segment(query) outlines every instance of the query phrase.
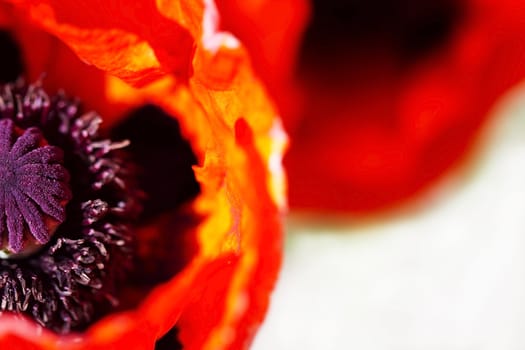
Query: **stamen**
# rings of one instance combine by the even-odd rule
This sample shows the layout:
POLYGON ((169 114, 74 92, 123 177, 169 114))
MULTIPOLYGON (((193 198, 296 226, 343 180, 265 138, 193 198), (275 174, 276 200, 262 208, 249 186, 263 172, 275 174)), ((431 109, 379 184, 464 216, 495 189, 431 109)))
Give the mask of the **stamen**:
POLYGON ((0 259, 0 312, 4 311, 25 314, 43 326, 60 333, 81 330, 118 304, 118 284, 132 265, 134 235, 131 231, 131 224, 140 211, 139 199, 142 195, 136 188, 134 178, 128 162, 123 158, 121 148, 128 146, 128 141, 115 142, 100 137, 98 128, 103 118, 92 112, 83 114, 78 101, 68 99, 62 94, 50 98, 43 90, 40 83, 29 85, 19 81, 13 84, 0 85, 0 229, 4 259, 0 259))

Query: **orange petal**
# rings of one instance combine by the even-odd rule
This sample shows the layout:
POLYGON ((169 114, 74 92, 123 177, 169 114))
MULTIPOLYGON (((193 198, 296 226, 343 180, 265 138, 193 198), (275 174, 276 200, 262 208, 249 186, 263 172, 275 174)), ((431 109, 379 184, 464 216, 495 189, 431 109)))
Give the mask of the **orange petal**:
POLYGON ((51 0, 49 1, 14 1, 16 5, 26 10, 33 19, 72 48, 75 53, 84 61, 97 67, 134 85, 143 85, 166 74, 173 74, 183 80, 187 79, 191 72, 190 66, 193 53, 194 39, 182 25, 167 18, 161 13, 153 1, 135 1, 132 6, 126 1, 83 1, 51 0))

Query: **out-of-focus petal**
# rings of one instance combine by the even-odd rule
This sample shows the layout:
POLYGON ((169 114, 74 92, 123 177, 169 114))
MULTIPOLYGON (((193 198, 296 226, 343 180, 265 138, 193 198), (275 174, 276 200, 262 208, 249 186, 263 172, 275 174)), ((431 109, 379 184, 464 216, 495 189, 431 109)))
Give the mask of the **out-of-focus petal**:
MULTIPOLYGON (((109 74, 99 82, 107 100, 115 104, 153 103, 177 119, 199 160, 195 170, 202 192, 193 205, 196 214, 204 218, 196 230, 199 250, 189 264, 177 275, 151 292, 136 310, 109 315, 80 335, 58 337, 45 331, 38 337, 31 336, 34 332, 19 332, 18 324, 8 322, 3 334, 19 336, 24 344, 32 344, 41 349, 151 349, 156 339, 177 324, 184 349, 243 349, 249 344, 266 311, 269 295, 275 281, 281 258, 281 216, 285 208, 284 178, 280 163, 286 140, 273 105, 260 81, 252 71, 250 59, 238 39, 229 33, 219 31, 218 14, 213 1, 152 1, 124 2, 81 1, 14 1, 16 7, 28 12, 33 21, 66 43, 82 60, 109 74), (134 86, 129 86, 110 76, 115 76, 134 86)), ((169 217, 166 222, 148 228, 169 235, 169 217)), ((28 327, 34 329, 35 325, 28 322, 28 327)))
MULTIPOLYGON (((460 165, 475 142, 490 109, 499 96, 525 76, 525 21, 525 6, 519 1, 470 0, 460 3, 465 9, 457 26, 442 48, 403 68, 396 67, 392 57, 352 59, 344 62, 335 58, 332 67, 320 67, 317 77, 306 83, 304 116, 299 126, 291 132, 293 144, 285 162, 289 170, 290 186, 290 202, 293 207, 368 213, 398 205, 429 187, 448 170, 460 165), (331 70, 339 74, 338 84, 328 79, 331 70)), ((340 56, 353 49, 341 47, 340 56)))

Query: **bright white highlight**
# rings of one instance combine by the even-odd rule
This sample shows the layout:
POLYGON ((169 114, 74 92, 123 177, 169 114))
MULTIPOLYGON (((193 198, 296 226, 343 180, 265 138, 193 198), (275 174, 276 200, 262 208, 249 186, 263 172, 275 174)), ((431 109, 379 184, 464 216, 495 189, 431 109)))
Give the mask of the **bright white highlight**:
POLYGON ((276 117, 269 134, 272 144, 271 152, 269 158, 269 169, 272 174, 272 182, 271 187, 272 191, 272 195, 278 206, 283 209, 287 208, 286 189, 286 178, 285 171, 283 167, 283 156, 284 150, 288 142, 288 137, 283 128, 280 117, 276 117))
POLYGON ((202 39, 203 45, 209 52, 215 53, 222 47, 230 49, 235 49, 239 47, 240 43, 237 38, 228 32, 219 31, 219 26, 220 20, 218 11, 214 0, 204 0, 204 8, 202 30, 202 39))

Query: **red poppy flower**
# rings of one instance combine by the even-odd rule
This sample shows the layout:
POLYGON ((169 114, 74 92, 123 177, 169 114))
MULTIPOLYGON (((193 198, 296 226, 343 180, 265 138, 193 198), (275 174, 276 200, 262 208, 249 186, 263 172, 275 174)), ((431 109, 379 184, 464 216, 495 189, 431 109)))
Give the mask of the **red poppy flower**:
MULTIPOLYGON (((103 116, 103 132, 128 136, 146 162, 159 157, 162 169, 142 168, 145 178, 152 182, 171 166, 188 166, 175 156, 162 150, 141 149, 157 138, 168 138, 162 129, 171 127, 169 122, 155 123, 157 113, 175 119, 197 160, 193 168, 200 191, 192 201, 176 207, 166 199, 137 228, 137 253, 143 260, 142 270, 155 275, 164 271, 177 271, 150 289, 121 285, 123 305, 132 306, 107 313, 84 331, 60 335, 41 327, 29 317, 7 312, 1 315, 0 342, 4 347, 22 349, 152 349, 157 340, 176 325, 178 338, 186 349, 240 349, 248 346, 264 315, 280 263, 281 251, 281 215, 285 205, 284 182, 279 163, 286 141, 273 106, 258 78, 253 73, 247 53, 237 38, 218 29, 219 16, 213 1, 137 1, 132 3, 121 1, 51 1, 17 1, 1 4, 0 24, 20 46, 26 81, 37 81, 44 71, 43 86, 50 94, 64 88, 68 96, 79 96, 86 108, 95 110, 103 116), (130 124, 123 116, 139 114, 145 104, 147 116, 138 124, 130 124), (152 136, 151 126, 161 125, 152 136)), ((151 184, 161 189, 148 196, 171 194, 168 181, 151 184)), ((177 140, 155 140, 168 147, 177 140)), ((135 275, 133 279, 144 280, 155 276, 135 275)), ((178 175, 171 175, 176 183, 178 175)))
POLYGON ((290 206, 302 208, 349 211, 362 213, 388 208, 405 202, 440 179, 443 174, 459 165, 473 145, 496 99, 525 76, 524 31, 525 8, 522 2, 513 0, 502 1, 484 0, 418 2, 409 0, 391 2, 357 1, 315 1, 314 22, 305 42, 303 65, 298 78, 304 85, 304 105, 300 122, 286 121, 293 142, 285 160, 290 182, 290 206))

